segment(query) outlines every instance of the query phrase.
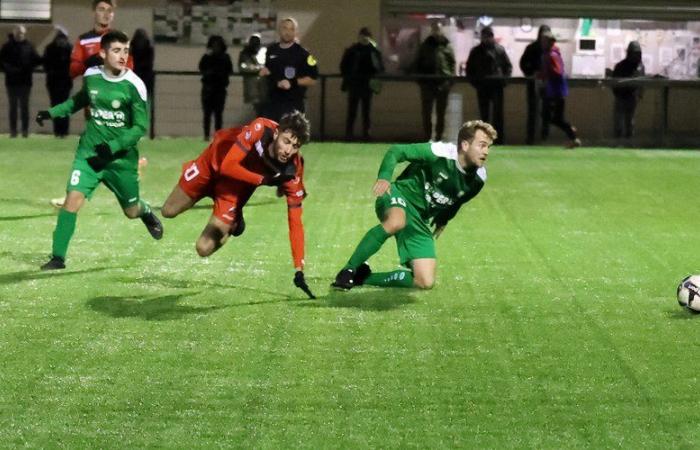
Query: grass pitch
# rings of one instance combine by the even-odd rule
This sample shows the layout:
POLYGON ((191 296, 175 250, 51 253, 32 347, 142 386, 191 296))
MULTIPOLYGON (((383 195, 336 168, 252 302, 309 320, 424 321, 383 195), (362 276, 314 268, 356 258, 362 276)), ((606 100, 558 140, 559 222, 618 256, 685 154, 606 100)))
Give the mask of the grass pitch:
MULTIPOLYGON (((124 218, 112 194, 102 186, 80 213, 65 272, 41 273, 37 268, 47 260, 56 217, 47 200, 63 193, 76 141, 34 137, 27 140, 0 138, 4 170, 0 182, 0 424, 1 447, 94 448, 174 447, 179 448, 390 448, 394 447, 553 448, 688 448, 700 446, 699 362, 696 354, 699 320, 675 304, 675 288, 684 275, 700 272, 697 244, 700 153, 691 151, 642 151, 611 149, 493 148, 489 163, 489 178, 483 192, 463 209, 438 241, 438 283, 432 291, 358 289, 345 293, 329 291, 329 284, 367 228, 376 223, 370 191, 385 145, 311 144, 305 149, 308 197, 303 210, 307 239, 307 280, 320 299, 313 301, 293 287, 285 204, 268 188, 259 190, 246 208, 247 231, 207 260, 197 257, 193 245, 210 213, 208 203, 165 223, 165 239, 153 242, 140 222, 124 218)), ((164 139, 140 145, 150 162, 142 185, 143 197, 158 207, 178 180, 181 163, 196 156, 206 144, 194 139, 164 139)), ((374 269, 392 269, 398 263, 393 240, 371 261, 374 269)))

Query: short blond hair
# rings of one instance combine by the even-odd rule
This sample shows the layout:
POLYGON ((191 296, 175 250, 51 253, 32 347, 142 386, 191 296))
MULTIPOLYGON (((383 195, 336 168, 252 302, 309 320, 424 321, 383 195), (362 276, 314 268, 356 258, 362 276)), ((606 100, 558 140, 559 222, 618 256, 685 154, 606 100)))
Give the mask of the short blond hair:
POLYGON ((292 17, 286 17, 282 19, 281 19, 278 24, 278 27, 282 25, 285 22, 290 22, 294 25, 294 29, 297 30, 298 30, 298 24, 297 20, 292 17))
POLYGON ((493 141, 497 140, 498 134, 492 125, 481 120, 472 120, 463 124, 458 133, 458 145, 465 140, 471 143, 476 134, 477 130, 481 130, 493 141))

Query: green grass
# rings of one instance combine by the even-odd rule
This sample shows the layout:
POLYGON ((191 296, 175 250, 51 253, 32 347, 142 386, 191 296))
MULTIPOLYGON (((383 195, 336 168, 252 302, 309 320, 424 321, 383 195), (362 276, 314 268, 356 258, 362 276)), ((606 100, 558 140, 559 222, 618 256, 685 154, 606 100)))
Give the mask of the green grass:
MULTIPOLYGON (((80 213, 65 272, 43 274, 36 269, 47 260, 56 215, 47 201, 63 192, 76 141, 34 137, 27 140, 0 139, 3 168, 0 187, 0 436, 1 447, 96 448, 174 447, 179 448, 391 448, 395 447, 550 448, 691 448, 700 446, 698 319, 675 304, 675 287, 684 275, 700 272, 697 244, 700 153, 691 151, 578 150, 497 148, 492 151, 487 185, 481 195, 465 207, 438 241, 438 283, 432 291, 357 289, 343 294, 329 291, 328 285, 367 228, 375 223, 370 189, 385 145, 310 144, 305 150, 309 196, 303 209, 307 238, 307 278, 320 299, 311 301, 293 287, 284 203, 267 187, 256 194, 246 208, 247 231, 207 260, 197 257, 193 246, 210 213, 207 205, 165 222, 165 239, 153 242, 140 222, 123 217, 113 196, 103 186, 80 213)), ((142 187, 144 198, 159 206, 178 179, 181 163, 197 155, 205 143, 192 139, 165 139, 141 144, 150 161, 142 187)), ((374 268, 392 269, 398 261, 392 241, 371 261, 374 268)))

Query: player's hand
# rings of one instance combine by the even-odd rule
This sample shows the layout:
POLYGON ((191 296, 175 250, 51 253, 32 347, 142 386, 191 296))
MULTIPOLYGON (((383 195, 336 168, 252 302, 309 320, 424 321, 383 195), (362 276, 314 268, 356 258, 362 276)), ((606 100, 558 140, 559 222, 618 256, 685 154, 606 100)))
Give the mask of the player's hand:
POLYGON ((303 271, 299 270, 295 274, 293 279, 294 285, 304 291, 310 299, 316 299, 315 295, 311 292, 305 280, 303 271))
POLYGON ((390 182, 386 180, 380 179, 378 179, 373 188, 373 193, 376 197, 380 197, 386 193, 389 192, 390 194, 390 182))
POLYGON ((103 64, 103 58, 98 55, 100 54, 94 54, 87 58, 84 62, 85 67, 91 67, 98 66, 103 64))
POLYGON ((108 144, 104 143, 99 143, 101 144, 96 145, 94 149, 97 155, 91 157, 86 160, 93 170, 98 172, 104 169, 114 158, 110 148, 108 144))
POLYGON ((107 143, 101 143, 96 145, 94 149, 97 154, 97 156, 101 158, 109 161, 109 160, 113 159, 113 155, 109 146, 107 143))
POLYGON ((44 110, 38 112, 35 118, 35 120, 38 125, 43 127, 43 123, 45 120, 49 120, 52 118, 51 117, 48 111, 44 110))
POLYGON ((270 75, 270 71, 267 67, 263 67, 259 72, 258 75, 262 77, 268 76, 270 75))
POLYGON ((284 79, 279 81, 278 80, 277 87, 283 90, 287 90, 291 89, 292 86, 290 81, 288 79, 284 79))
POLYGON ((88 158, 87 157, 86 161, 95 172, 99 172, 103 170, 109 163, 110 161, 104 159, 99 157, 100 156, 92 156, 88 158))

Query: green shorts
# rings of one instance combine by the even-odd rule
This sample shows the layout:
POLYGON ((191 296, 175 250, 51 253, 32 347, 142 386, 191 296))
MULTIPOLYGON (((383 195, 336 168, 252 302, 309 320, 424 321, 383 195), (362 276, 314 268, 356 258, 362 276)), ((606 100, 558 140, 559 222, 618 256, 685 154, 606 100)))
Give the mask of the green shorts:
POLYGON ((391 194, 385 194, 377 199, 375 205, 375 211, 377 216, 380 221, 384 220, 387 209, 394 207, 398 207, 404 210, 406 214, 406 224, 405 228, 395 235, 396 242, 401 265, 408 267, 410 262, 415 259, 426 258, 436 259, 435 243, 429 225, 420 216, 414 207, 404 198, 396 187, 392 184, 391 189, 391 194))
POLYGON ((115 195, 120 205, 124 209, 139 203, 138 163, 128 159, 120 159, 111 163, 102 171, 96 172, 91 168, 85 159, 75 158, 66 187, 67 192, 76 191, 83 193, 89 200, 100 182, 104 183, 115 195))

